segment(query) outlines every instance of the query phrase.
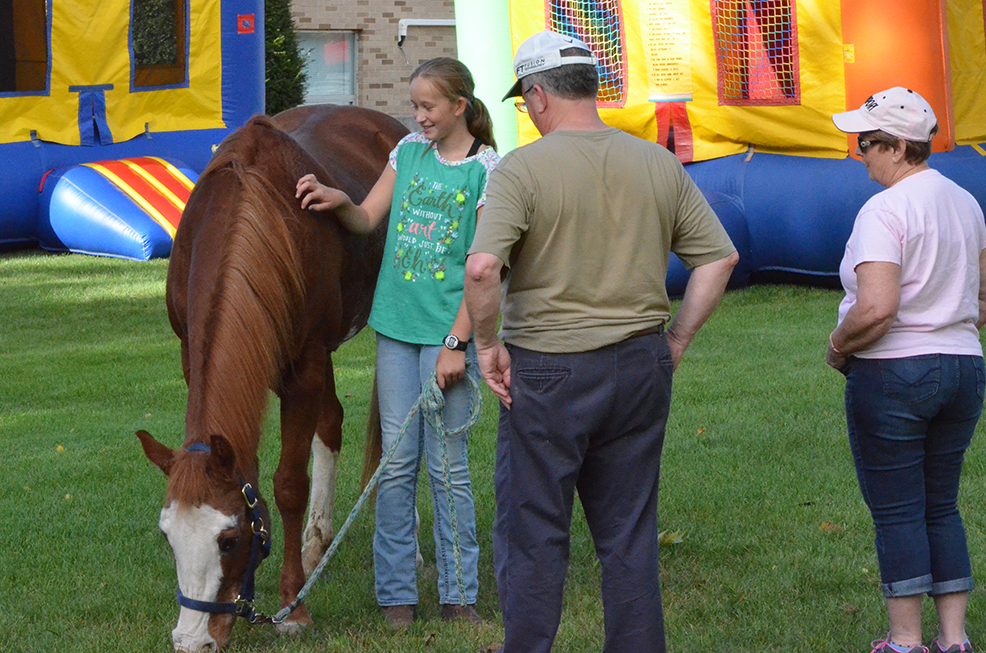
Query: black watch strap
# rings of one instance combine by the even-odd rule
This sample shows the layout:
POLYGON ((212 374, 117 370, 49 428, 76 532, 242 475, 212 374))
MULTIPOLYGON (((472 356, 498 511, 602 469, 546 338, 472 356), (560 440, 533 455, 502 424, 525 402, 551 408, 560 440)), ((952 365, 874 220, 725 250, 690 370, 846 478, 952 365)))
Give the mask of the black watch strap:
POLYGON ((444 346, 450 350, 461 351, 466 351, 468 347, 468 341, 459 340, 457 336, 449 334, 444 340, 444 346))

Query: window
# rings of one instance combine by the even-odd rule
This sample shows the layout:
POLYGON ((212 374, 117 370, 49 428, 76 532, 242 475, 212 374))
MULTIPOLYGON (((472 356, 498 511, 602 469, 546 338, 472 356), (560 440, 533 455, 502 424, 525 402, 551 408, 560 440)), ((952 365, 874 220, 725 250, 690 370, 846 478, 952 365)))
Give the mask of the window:
POLYGON ((326 103, 348 105, 356 104, 357 99, 356 78, 356 32, 336 31, 298 31, 296 35, 300 51, 306 62, 307 80, 304 103, 309 104, 326 103))
POLYGON ((133 83, 134 88, 167 86, 187 83, 187 0, 132 0, 131 9, 130 40, 133 83))
POLYGON ((46 92, 48 84, 49 54, 48 6, 46 0, 0 0, 0 93, 31 93, 46 92))
POLYGON ((795 4, 792 0, 711 0, 711 7, 718 77, 719 105, 759 106, 800 105, 800 86, 795 4))

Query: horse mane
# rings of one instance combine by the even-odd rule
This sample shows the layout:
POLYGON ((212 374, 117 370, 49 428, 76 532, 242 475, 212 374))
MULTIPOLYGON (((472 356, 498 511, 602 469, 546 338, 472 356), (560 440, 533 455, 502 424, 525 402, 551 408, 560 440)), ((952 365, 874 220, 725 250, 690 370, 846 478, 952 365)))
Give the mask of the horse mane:
POLYGON ((294 201, 294 172, 305 152, 266 117, 257 116, 225 140, 201 176, 198 184, 217 184, 226 215, 208 215, 210 221, 224 220, 221 257, 215 274, 210 313, 203 323, 202 403, 207 409, 199 438, 221 433, 237 452, 240 469, 257 469, 256 453, 269 390, 278 379, 292 343, 292 316, 302 309, 306 291, 299 249, 290 228, 303 212, 294 201))

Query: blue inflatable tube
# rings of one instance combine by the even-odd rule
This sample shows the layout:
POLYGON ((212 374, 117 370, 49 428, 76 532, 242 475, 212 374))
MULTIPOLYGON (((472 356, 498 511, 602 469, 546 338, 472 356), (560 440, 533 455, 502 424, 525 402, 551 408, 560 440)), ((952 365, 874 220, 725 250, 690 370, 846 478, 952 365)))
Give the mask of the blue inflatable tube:
MULTIPOLYGON (((853 159, 823 159, 756 153, 751 158, 744 154, 690 164, 685 168, 712 205, 738 250, 741 259, 730 281, 730 287, 744 286, 751 281, 768 280, 794 281, 811 285, 838 286, 838 270, 856 215, 863 204, 884 187, 870 179, 863 164, 853 159)), ((932 154, 928 164, 973 194, 982 206, 986 206, 986 158, 970 146, 960 146, 950 152, 932 154)), ((669 266, 668 289, 672 297, 683 294, 689 273, 675 256, 669 266)))
MULTIPOLYGON (((70 252, 139 260, 169 257, 173 241, 171 234, 157 221, 101 173, 89 166, 77 165, 57 169, 46 176, 41 194, 42 215, 38 225, 38 241, 42 249, 58 252, 70 252)), ((193 183, 198 175, 180 162, 170 161, 174 166, 193 183)))

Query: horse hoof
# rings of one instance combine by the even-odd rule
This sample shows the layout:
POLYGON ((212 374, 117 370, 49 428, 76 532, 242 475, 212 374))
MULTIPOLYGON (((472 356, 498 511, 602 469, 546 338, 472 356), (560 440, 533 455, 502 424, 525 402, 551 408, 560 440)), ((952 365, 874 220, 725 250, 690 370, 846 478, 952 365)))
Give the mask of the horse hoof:
POLYGON ((334 535, 333 529, 330 527, 323 531, 319 526, 310 522, 305 531, 303 539, 302 552, 302 560, 303 570, 306 578, 310 576, 319 563, 333 541, 334 535))
POLYGON ((303 570, 306 578, 310 577, 328 549, 329 544, 316 541, 312 541, 305 544, 302 551, 302 558, 303 570))
POLYGON ((296 637, 300 635, 312 625, 310 619, 308 623, 294 622, 284 622, 276 625, 275 628, 278 634, 287 636, 296 637))

